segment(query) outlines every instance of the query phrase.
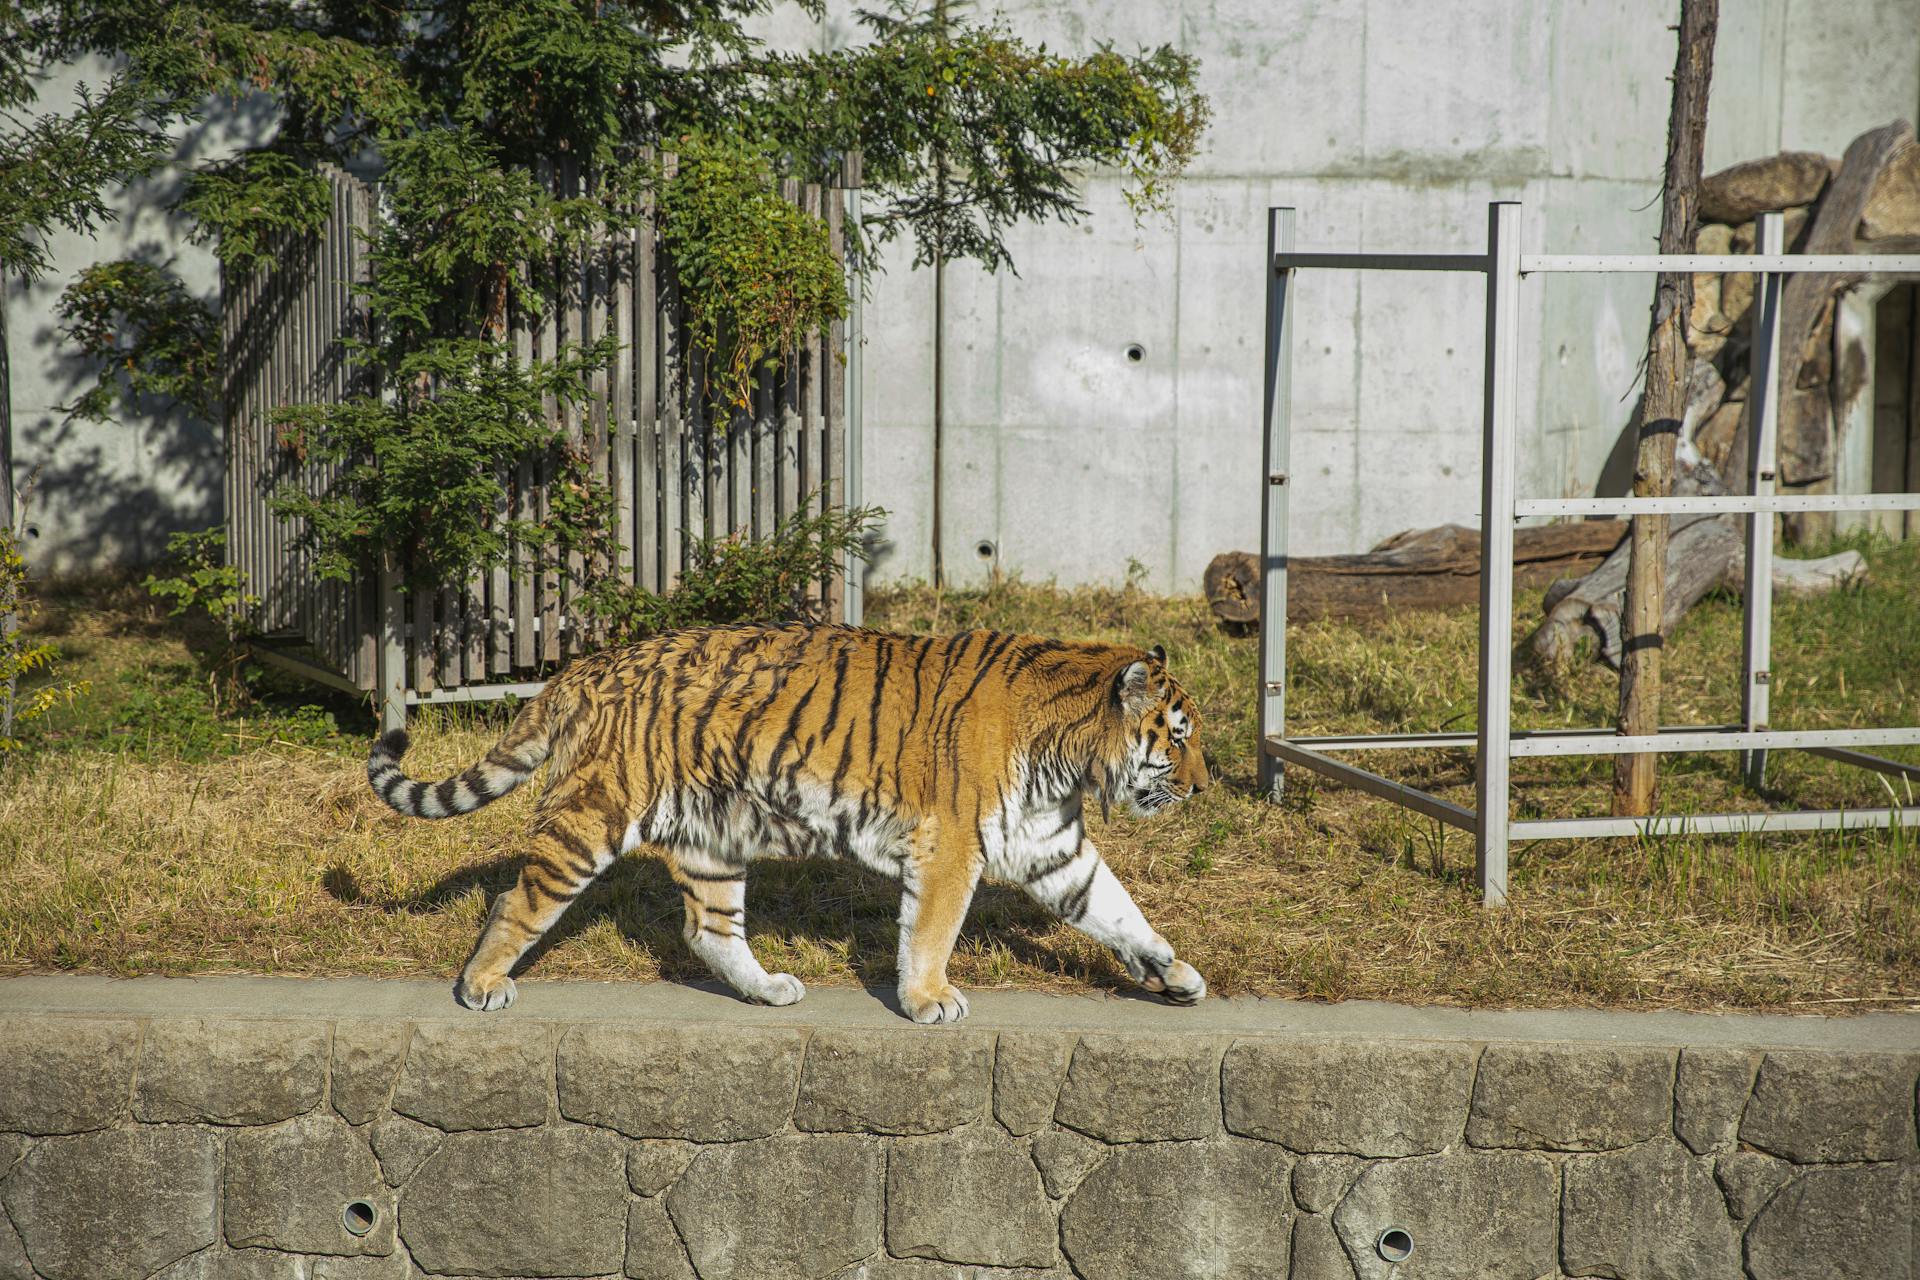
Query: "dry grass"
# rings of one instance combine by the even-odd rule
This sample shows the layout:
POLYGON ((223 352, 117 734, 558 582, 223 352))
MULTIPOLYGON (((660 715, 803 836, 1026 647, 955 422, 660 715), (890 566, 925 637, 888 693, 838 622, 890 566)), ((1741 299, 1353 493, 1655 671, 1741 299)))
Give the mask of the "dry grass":
MULTIPOLYGON (((917 631, 991 625, 1168 644, 1178 675, 1201 703, 1225 785, 1151 823, 1119 818, 1094 835, 1145 911, 1218 991, 1472 1004, 1764 1007, 1830 1012, 1920 1001, 1920 842, 1900 833, 1548 843, 1515 848, 1511 907, 1487 914, 1471 890, 1469 842, 1379 801, 1296 778, 1280 807, 1253 798, 1253 641, 1222 636, 1198 600, 1011 584, 986 594, 882 593, 871 604, 874 623, 917 631)), ((96 687, 36 755, 0 765, 0 971, 341 973, 450 977, 473 941, 488 897, 512 881, 532 795, 524 791, 458 823, 417 823, 386 812, 363 785, 364 712, 337 707, 343 734, 270 692, 247 717, 213 719, 190 636, 158 619, 137 592, 95 586, 52 601, 45 620, 96 687)), ((1776 724, 1787 726, 1920 722, 1920 546, 1870 546, 1875 584, 1828 602, 1782 603, 1776 625, 1776 724)), ((1472 727, 1472 613, 1300 627, 1292 634, 1292 718, 1301 732, 1472 727)), ((883 881, 832 863, 768 863, 755 870, 749 928, 762 961, 816 983, 891 982, 895 893, 883 881)), ((530 966, 531 978, 704 977, 679 940, 679 898, 657 864, 627 860, 579 902, 530 966)), ((955 980, 971 987, 1121 985, 1113 960, 1003 886, 979 895, 953 964, 955 980)), ((1781 755, 1764 796, 1742 788, 1731 756, 1670 757, 1663 777, 1669 810, 1889 803, 1879 778, 1808 757, 1781 755)), ((1737 710, 1738 607, 1711 600, 1686 621, 1670 652, 1669 721, 1725 721, 1737 710)), ((1608 762, 1520 761, 1519 808, 1548 815, 1602 811, 1608 762)), ((409 764, 422 774, 451 772, 478 755, 501 726, 498 712, 421 715, 409 764)), ((1527 726, 1604 723, 1614 692, 1598 668, 1516 696, 1516 718, 1527 726)), ((1372 766, 1470 801, 1470 759, 1463 752, 1373 757, 1372 766)))

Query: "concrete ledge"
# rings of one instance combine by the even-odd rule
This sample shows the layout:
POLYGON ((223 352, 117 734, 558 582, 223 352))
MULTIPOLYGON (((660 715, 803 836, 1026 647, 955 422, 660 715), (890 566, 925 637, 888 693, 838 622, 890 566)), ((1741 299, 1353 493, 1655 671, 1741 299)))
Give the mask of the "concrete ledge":
POLYGON ((755 1008, 699 986, 529 983, 507 1014, 459 1012, 441 982, 31 977, 0 981, 0 1280, 398 1280, 409 1276, 1088 1280, 1203 1277, 1369 1280, 1413 1276, 1915 1277, 1920 1017, 1807 1018, 1578 1012, 1488 1012, 1230 999, 1188 1011, 1128 998, 981 992, 959 1028, 915 1028, 870 992, 826 989, 785 1010, 755 1008), (1390 1228, 1408 1234, 1415 1259, 1396 1265, 1380 1242, 1390 1228))

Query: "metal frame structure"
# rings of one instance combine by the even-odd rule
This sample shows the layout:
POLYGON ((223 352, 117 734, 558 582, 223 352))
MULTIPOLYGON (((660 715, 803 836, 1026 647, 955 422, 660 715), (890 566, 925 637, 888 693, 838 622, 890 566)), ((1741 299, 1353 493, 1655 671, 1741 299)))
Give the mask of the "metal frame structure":
POLYGON ((1773 516, 1784 511, 1920 510, 1920 494, 1776 495, 1781 304, 1786 275, 1809 272, 1920 275, 1920 255, 1785 255, 1782 214, 1761 214, 1755 255, 1523 255, 1518 202, 1490 204, 1486 252, 1457 254, 1297 253, 1293 208, 1270 208, 1267 255, 1259 719, 1261 786, 1272 797, 1281 794, 1281 765, 1296 765, 1473 834, 1483 905, 1500 906, 1506 901, 1508 846, 1515 841, 1643 835, 1848 829, 1920 824, 1920 808, 1888 808, 1612 818, 1514 820, 1509 813, 1511 761, 1516 757, 1739 750, 1748 780, 1759 783, 1769 749, 1798 749, 1885 774, 1920 779, 1920 768, 1868 754, 1861 747, 1920 744, 1920 727, 1780 732, 1769 728, 1773 516), (1295 272, 1306 269, 1480 272, 1487 279, 1482 441, 1478 725, 1476 732, 1289 737, 1285 728, 1291 354, 1295 272), (1755 337, 1749 408, 1749 494, 1715 497, 1532 499, 1516 495, 1519 293, 1527 275, 1561 272, 1663 272, 1755 272, 1755 337), (1645 514, 1721 511, 1747 515, 1743 722, 1733 725, 1675 727, 1649 736, 1624 736, 1609 728, 1517 732, 1511 727, 1513 527, 1523 517, 1645 514), (1477 753, 1475 811, 1335 758, 1336 751, 1472 748, 1477 753))

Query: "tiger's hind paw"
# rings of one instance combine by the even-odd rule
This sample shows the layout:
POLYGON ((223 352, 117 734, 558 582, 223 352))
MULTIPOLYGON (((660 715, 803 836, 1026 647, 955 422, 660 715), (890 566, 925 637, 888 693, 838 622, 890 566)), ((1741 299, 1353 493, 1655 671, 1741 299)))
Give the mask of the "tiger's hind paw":
POLYGON ((505 1009, 513 1003, 518 992, 513 979, 504 976, 487 985, 472 982, 463 974, 454 984, 454 995, 457 1003, 472 1011, 490 1012, 505 1009))
POLYGON ((967 1016, 969 1008, 967 997, 957 988, 945 983, 941 988, 920 994, 910 993, 904 990, 899 993, 902 1008, 914 1022, 922 1024, 956 1023, 967 1016))

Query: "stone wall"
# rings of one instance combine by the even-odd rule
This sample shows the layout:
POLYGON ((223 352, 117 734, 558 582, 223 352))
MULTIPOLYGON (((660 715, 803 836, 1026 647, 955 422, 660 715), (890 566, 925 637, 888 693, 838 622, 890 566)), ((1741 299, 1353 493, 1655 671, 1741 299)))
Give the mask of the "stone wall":
POLYGON ((0 1013, 0 1276, 60 1280, 384 1280, 406 1276, 687 1277, 1297 1277, 1907 1277, 1915 1275, 1916 1089, 1920 1052, 1187 1033, 948 1029, 587 1021, 87 1016, 0 1013), (1390 1227, 1410 1236, 1412 1258, 1390 1266, 1379 1246, 1390 1227))

